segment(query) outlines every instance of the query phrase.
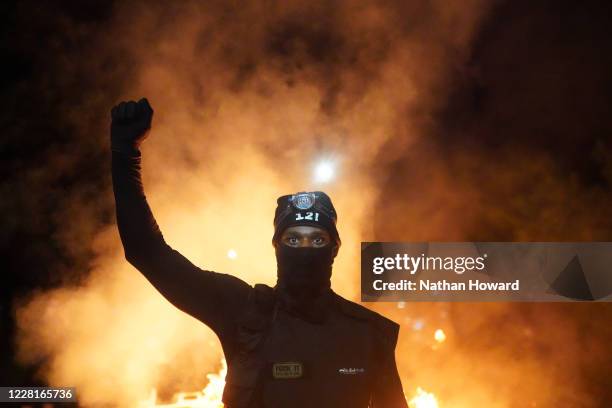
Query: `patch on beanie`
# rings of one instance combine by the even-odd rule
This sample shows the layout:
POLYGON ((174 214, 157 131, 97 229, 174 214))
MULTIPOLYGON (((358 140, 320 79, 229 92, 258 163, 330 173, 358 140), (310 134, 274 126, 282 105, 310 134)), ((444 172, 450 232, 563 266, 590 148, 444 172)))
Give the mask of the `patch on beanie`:
POLYGON ((298 209, 302 210, 306 210, 311 208, 315 205, 316 197, 314 193, 310 192, 311 193, 299 193, 294 195, 290 198, 290 202, 298 209))

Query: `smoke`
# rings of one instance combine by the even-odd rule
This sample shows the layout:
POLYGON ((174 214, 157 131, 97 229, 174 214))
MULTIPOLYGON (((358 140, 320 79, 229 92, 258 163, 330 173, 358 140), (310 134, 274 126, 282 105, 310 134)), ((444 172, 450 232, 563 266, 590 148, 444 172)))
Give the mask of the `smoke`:
MULTIPOLYGON (((358 298, 358 242, 370 240, 467 240, 592 239, 604 237, 612 228, 600 222, 611 206, 609 193, 569 181, 551 154, 520 143, 479 143, 488 133, 471 120, 439 124, 463 93, 457 74, 470 64, 484 20, 492 12, 487 1, 462 2, 224 2, 119 2, 97 22, 75 23, 74 18, 44 8, 37 17, 65 34, 69 46, 52 48, 53 68, 39 80, 45 101, 54 101, 68 141, 41 153, 48 171, 64 174, 108 174, 108 110, 120 100, 148 97, 155 111, 151 134, 143 146, 143 175, 147 197, 167 241, 201 268, 234 274, 250 283, 275 283, 275 261, 270 243, 275 198, 285 193, 321 188, 330 194, 339 213, 339 230, 344 244, 334 267, 333 287, 348 298, 358 298), (321 186, 312 180, 312 166, 323 157, 339 164, 337 181, 321 186), (573 227, 559 225, 568 217, 575 217, 573 227), (226 257, 228 249, 236 250, 237 259, 226 257)), ((141 276, 124 261, 115 226, 109 223, 113 199, 107 182, 71 191, 54 214, 60 227, 53 238, 84 270, 65 274, 86 277, 53 290, 28 294, 17 303, 19 361, 25 364, 40 363, 40 377, 51 385, 76 386, 82 405, 130 406, 147 397, 150 388, 173 391, 202 388, 207 372, 216 371, 221 351, 218 342, 206 327, 170 306, 141 276)), ((374 307, 403 325, 397 357, 407 396, 419 385, 439 395, 443 407, 560 406, 587 407, 597 403, 588 386, 599 392, 606 384, 591 380, 599 357, 607 355, 602 337, 587 339, 580 332, 605 320, 583 323, 589 311, 600 310, 602 319, 611 312, 598 305, 569 317, 572 309, 552 306, 418 304, 400 310, 395 304, 374 307), (443 326, 450 340, 433 350, 433 330, 443 326)), ((43 192, 49 174, 27 173, 43 192)), ((492 128, 501 114, 495 110, 483 116, 492 128)), ((609 153, 604 143, 601 156, 609 153)))

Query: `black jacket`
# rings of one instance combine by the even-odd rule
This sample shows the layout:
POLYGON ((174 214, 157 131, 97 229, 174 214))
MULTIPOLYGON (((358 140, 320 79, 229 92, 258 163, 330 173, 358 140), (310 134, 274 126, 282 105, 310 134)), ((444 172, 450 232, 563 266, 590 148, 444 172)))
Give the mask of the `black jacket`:
POLYGON ((396 366, 394 354, 399 328, 397 324, 370 310, 341 297, 330 290, 323 299, 325 317, 324 321, 312 322, 284 307, 275 289, 262 285, 251 286, 234 276, 200 269, 166 243, 146 201, 140 177, 140 158, 112 152, 112 170, 118 227, 127 260, 141 272, 165 298, 178 308, 208 325, 219 337, 228 365, 224 401, 227 408, 341 407, 354 408, 367 407, 402 408, 407 406, 396 366))

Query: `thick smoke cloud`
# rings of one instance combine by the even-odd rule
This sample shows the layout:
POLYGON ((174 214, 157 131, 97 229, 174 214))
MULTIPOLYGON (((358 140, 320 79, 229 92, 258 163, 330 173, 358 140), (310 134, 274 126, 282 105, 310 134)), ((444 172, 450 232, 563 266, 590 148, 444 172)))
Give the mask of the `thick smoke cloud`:
MULTIPOLYGON (((167 241, 201 267, 235 274, 250 282, 274 283, 275 264, 270 243, 275 197, 293 191, 324 187, 336 204, 343 244, 334 272, 334 288, 343 295, 357 299, 358 241, 376 240, 608 240, 612 230, 609 122, 603 123, 607 100, 599 90, 606 80, 599 50, 588 41, 598 37, 598 23, 584 33, 573 27, 575 43, 562 42, 569 28, 548 16, 552 5, 516 6, 479 1, 457 2, 187 2, 95 4, 88 13, 73 5, 59 9, 33 3, 19 3, 12 12, 14 28, 26 23, 34 29, 13 39, 14 55, 28 70, 17 70, 5 96, 12 104, 1 116, 10 129, 3 147, 12 179, 2 184, 4 211, 24 223, 7 220, 1 242, 36 259, 14 261, 20 282, 33 282, 41 275, 57 288, 20 294, 14 303, 17 319, 16 346, 22 365, 37 364, 43 382, 77 385, 83 404, 133 405, 155 386, 165 393, 202 387, 206 373, 218 369, 219 344, 207 328, 172 308, 123 260, 114 223, 108 164, 108 110, 119 100, 147 95, 155 110, 153 129, 143 148, 145 189, 167 241), (311 180, 312 165, 322 157, 339 163, 338 180, 321 187, 311 180), (224 256, 229 247, 237 250, 236 261, 224 256)), ((397 357, 407 396, 419 386, 436 393, 442 407, 488 406, 597 407, 610 385, 601 371, 610 361, 610 331, 601 330, 612 314, 608 305, 420 304, 399 308, 395 304, 372 306, 403 325, 397 357), (441 326, 449 340, 435 346, 432 332, 441 326)), ((559 11, 580 27, 581 13, 561 4, 559 11)))

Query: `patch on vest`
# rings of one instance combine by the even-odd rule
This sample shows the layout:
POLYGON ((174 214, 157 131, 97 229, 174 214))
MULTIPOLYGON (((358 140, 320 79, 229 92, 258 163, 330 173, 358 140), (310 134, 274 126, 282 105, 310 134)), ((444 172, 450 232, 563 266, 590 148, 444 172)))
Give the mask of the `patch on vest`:
POLYGON ((273 377, 276 379, 293 379, 302 377, 303 373, 303 365, 299 362, 282 362, 278 363, 274 363, 272 367, 273 377))

